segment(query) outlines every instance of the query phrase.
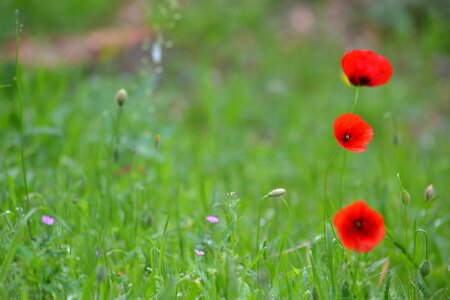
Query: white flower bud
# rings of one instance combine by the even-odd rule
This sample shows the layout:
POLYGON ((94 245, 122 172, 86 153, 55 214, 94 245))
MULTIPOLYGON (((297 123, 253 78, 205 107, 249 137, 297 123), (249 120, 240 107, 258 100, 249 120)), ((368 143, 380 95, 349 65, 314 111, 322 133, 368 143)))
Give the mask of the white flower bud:
POLYGON ((285 194, 286 190, 282 188, 277 188, 273 190, 266 196, 271 197, 279 197, 285 194))

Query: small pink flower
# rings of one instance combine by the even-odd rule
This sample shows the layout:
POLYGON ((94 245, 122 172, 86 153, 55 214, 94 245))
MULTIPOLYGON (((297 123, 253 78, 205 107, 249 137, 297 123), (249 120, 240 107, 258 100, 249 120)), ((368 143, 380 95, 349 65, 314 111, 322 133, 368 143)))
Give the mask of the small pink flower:
POLYGON ((41 219, 43 223, 50 226, 54 225, 55 220, 53 220, 55 219, 49 216, 45 215, 41 217, 41 219))
POLYGON ((213 223, 217 223, 219 222, 219 218, 215 216, 214 216, 210 215, 212 216, 207 216, 206 219, 208 222, 213 223))
POLYGON ((200 256, 206 255, 205 254, 205 252, 201 250, 196 249, 194 250, 195 254, 196 254, 200 256))

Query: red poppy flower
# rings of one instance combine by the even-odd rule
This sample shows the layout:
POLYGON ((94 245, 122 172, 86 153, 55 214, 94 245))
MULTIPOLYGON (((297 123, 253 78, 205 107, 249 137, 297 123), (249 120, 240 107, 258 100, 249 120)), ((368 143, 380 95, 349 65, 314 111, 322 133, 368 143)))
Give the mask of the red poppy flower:
POLYGON ((391 64, 385 57, 370 50, 351 50, 344 55, 341 61, 341 64, 344 72, 351 83, 356 86, 368 86, 372 87, 382 85, 388 82, 393 72, 391 64))
POLYGON ((350 113, 346 113, 336 118, 334 122, 334 134, 336 139, 341 146, 350 151, 358 153, 366 150, 367 149, 366 145, 370 142, 373 136, 373 131, 370 125, 364 122, 362 118, 355 114, 350 113))
POLYGON ((369 252, 382 241, 385 235, 384 221, 382 215, 368 206, 364 201, 360 200, 349 205, 336 213, 334 217, 333 224, 337 229, 338 235, 342 243, 345 248, 359 252, 369 252))

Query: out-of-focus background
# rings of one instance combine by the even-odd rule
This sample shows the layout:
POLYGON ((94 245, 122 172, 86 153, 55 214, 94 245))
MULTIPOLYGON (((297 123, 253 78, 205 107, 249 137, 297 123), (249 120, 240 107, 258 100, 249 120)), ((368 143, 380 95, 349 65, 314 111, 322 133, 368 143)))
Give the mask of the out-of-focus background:
MULTIPOLYGON (((167 242, 173 246, 173 268, 188 268, 189 255, 208 230, 203 223, 204 216, 213 213, 225 219, 222 204, 230 191, 241 199, 238 206, 230 208, 237 215, 239 243, 236 251, 243 257, 252 252, 258 199, 275 187, 284 187, 292 215, 288 215, 282 205, 270 203, 264 211, 263 233, 276 244, 287 223, 293 222, 287 248, 312 240, 321 232, 324 167, 336 147, 331 125, 336 117, 351 108, 355 90, 344 83, 340 63, 343 54, 352 48, 371 49, 387 57, 393 65, 394 73, 390 83, 376 88, 361 88, 356 111, 374 128, 375 136, 366 153, 339 155, 330 172, 329 187, 332 198, 344 204, 362 198, 384 215, 386 224, 398 235, 404 232, 398 221, 403 210, 397 173, 412 196, 410 213, 417 226, 426 229, 429 235, 433 268, 430 290, 436 291, 448 285, 448 237, 450 181, 450 5, 447 0, 378 0, 283 1, 267 0, 226 1, 222 0, 138 0, 134 1, 98 0, 94 1, 4 0, 0 4, 0 181, 0 186, 16 185, 17 193, 23 196, 18 156, 20 142, 15 81, 15 57, 16 37, 20 38, 19 60, 22 77, 27 164, 30 188, 35 195, 31 204, 68 225, 55 233, 56 245, 94 249, 96 240, 85 237, 91 226, 94 199, 101 199, 102 174, 107 168, 105 159, 116 114, 115 93, 120 88, 127 88, 129 100, 124 107, 118 159, 115 163, 117 216, 108 228, 114 237, 100 244, 106 248, 137 253, 136 265, 117 256, 110 259, 116 270, 134 271, 146 264, 140 259, 148 253, 147 233, 161 234, 171 204, 178 200, 178 230, 182 231, 181 254, 177 250, 180 236, 167 242), (438 198, 423 214, 423 191, 428 184, 434 184, 438 198), (142 198, 140 210, 136 212, 133 200, 138 193, 142 198), (344 159, 346 164, 344 175, 340 175, 344 159), (16 13, 19 21, 16 36, 16 13), (140 220, 136 228, 132 220, 140 220)), ((58 282, 72 292, 86 285, 65 271, 62 258, 59 267, 46 272, 59 275, 48 282, 48 290, 58 290, 58 282)), ((400 255, 387 243, 373 251, 380 257, 389 256, 400 277, 407 277, 400 255)), ((17 255, 28 268, 40 270, 36 260, 54 255, 39 248, 35 257, 23 248, 17 255)), ((66 258, 77 271, 94 278, 95 266, 88 254, 80 254, 85 266, 94 266, 87 271, 78 265, 78 258, 66 258)), ((26 277, 30 286, 41 281, 19 265, 12 266, 16 275, 26 277)), ((6 188, 0 192, 0 199, 11 197, 6 188)), ((296 258, 290 258, 289 264, 302 265, 296 258)), ((400 290, 401 280, 392 284, 400 290)), ((36 219, 33 226, 42 226, 36 219)))

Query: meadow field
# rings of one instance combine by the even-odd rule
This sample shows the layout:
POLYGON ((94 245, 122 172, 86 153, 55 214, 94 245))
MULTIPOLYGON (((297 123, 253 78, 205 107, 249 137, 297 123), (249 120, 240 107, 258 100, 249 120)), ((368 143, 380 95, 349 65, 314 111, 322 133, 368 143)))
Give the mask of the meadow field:
POLYGON ((150 34, 135 50, 102 48, 91 57, 68 63, 42 64, 28 41, 52 41, 52 36, 88 35, 93 28, 109 26, 126 1, 96 1, 90 4, 76 1, 27 0, 0 3, 0 295, 0 299, 448 299, 450 274, 449 212, 450 204, 450 30, 448 4, 441 0, 429 5, 413 0, 390 5, 388 1, 296 1, 250 0, 233 3, 226 1, 140 1, 143 21, 150 34), (344 246, 333 221, 337 212, 358 200, 363 200, 383 217, 386 235, 374 248, 362 253, 344 246), (388 82, 379 86, 355 86, 349 83, 341 67, 342 56, 352 49, 370 49, 388 58, 394 72, 388 82), (333 133, 335 118, 349 111, 359 115, 373 128, 373 137, 365 151, 356 154, 340 146, 333 133), (31 52, 30 60, 20 54, 31 52))

